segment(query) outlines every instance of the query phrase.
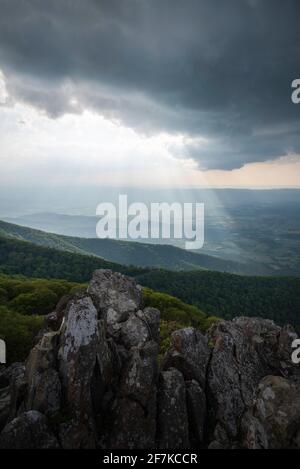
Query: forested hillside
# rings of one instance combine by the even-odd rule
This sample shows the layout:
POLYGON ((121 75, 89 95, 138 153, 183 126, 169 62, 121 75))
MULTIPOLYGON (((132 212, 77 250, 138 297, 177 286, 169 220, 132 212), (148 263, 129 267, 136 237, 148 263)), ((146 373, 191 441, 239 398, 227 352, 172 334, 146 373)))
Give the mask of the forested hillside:
POLYGON ((28 277, 37 277, 59 279, 63 279, 73 282, 88 282, 94 270, 100 268, 108 268, 134 277, 144 286, 173 295, 185 302, 196 306, 207 314, 225 318, 230 318, 241 315, 256 316, 272 319, 281 324, 289 322, 299 328, 300 296, 300 279, 291 277, 248 277, 210 271, 172 272, 164 270, 152 269, 144 269, 113 264, 96 257, 76 254, 38 246, 31 243, 10 239, 0 238, 0 272, 7 274, 22 274, 28 277))
MULTIPOLYGON (((9 362, 24 360, 34 343, 34 339, 42 325, 44 316, 54 310, 61 297, 67 294, 71 295, 80 290, 86 289, 87 285, 61 280, 32 279, 20 276, 9 277, 11 276, 0 275, 0 338, 6 341, 9 362)), ((144 289, 144 305, 158 308, 161 313, 160 333, 161 337, 161 352, 165 351, 170 342, 170 336, 172 332, 183 327, 192 326, 204 332, 218 318, 209 317, 197 307, 187 304, 172 296, 156 292, 149 289, 144 289)))
POLYGON ((185 250, 169 245, 151 244, 129 241, 124 241, 109 239, 87 238, 72 237, 59 235, 4 222, 0 220, 0 236, 31 242, 40 246, 48 247, 75 253, 98 256, 108 261, 124 265, 131 265, 139 267, 153 267, 164 268, 170 270, 179 270, 210 269, 220 271, 233 272, 243 274, 252 272, 252 268, 243 264, 222 259, 185 250))
POLYGON ((62 251, 55 249, 46 247, 38 246, 32 243, 18 240, 0 237, 0 272, 11 275, 16 274, 21 274, 30 277, 55 278, 78 282, 85 282, 90 278, 94 270, 102 268, 110 269, 134 276, 147 271, 148 270, 115 264, 95 256, 90 256, 62 251))
POLYGON ((281 324, 292 323, 300 329, 300 279, 291 277, 250 277, 210 271, 202 272, 166 272, 161 270, 147 273, 138 277, 142 284, 159 291, 168 293, 197 306, 208 314, 213 314, 228 319, 237 316, 257 316, 271 319, 281 324))

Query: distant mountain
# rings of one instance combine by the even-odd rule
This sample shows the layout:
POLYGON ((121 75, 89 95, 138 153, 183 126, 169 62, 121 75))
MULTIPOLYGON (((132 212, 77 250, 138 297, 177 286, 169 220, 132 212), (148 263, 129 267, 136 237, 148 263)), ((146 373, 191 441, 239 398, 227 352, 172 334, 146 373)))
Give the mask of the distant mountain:
MULTIPOLYGON (((74 215, 72 211, 67 215, 61 213, 62 207, 56 213, 43 211, 25 215, 9 210, 10 217, 14 214, 15 218, 3 219, 8 222, 27 227, 74 238, 85 238, 84 242, 80 242, 80 249, 119 263, 138 263, 138 265, 153 265, 174 270, 189 270, 195 268, 206 268, 235 273, 253 275, 300 276, 300 220, 298 214, 300 210, 299 190, 256 191, 236 190, 228 190, 187 192, 172 194, 157 192, 133 194, 129 197, 130 202, 137 200, 146 202, 153 201, 205 202, 205 240, 203 248, 198 251, 176 251, 166 248, 166 245, 184 249, 184 239, 139 239, 134 242, 128 239, 132 244, 130 248, 126 242, 119 245, 114 242, 87 242, 86 238, 96 239, 95 227, 99 219, 95 216, 74 215), (148 245, 164 245, 156 250, 148 245), (137 244, 143 243, 149 246, 142 247, 137 244), (203 256, 199 264, 199 258, 195 254, 203 256), (224 259, 230 262, 224 265, 224 259)), ((98 199, 116 202, 110 193, 107 199, 98 199)), ((72 248, 78 247, 77 241, 71 240, 72 248)), ((66 243, 66 239, 60 239, 60 243, 66 243)), ((1 209, 1 187, 0 189, 0 211, 1 209)), ((82 210, 83 214, 89 212, 82 210)))
POLYGON ((6 217, 2 219, 5 221, 11 223, 36 229, 44 231, 63 235, 90 238, 94 238, 96 235, 96 225, 98 221, 98 218, 94 216, 74 215, 70 215, 47 212, 40 213, 35 213, 28 215, 23 215, 16 217, 6 217))
MULTIPOLYGON (((296 203, 299 204, 300 194, 300 189, 283 189, 265 190, 250 189, 184 188, 139 188, 131 187, 85 186, 78 190, 78 186, 60 187, 59 185, 54 189, 46 185, 41 192, 40 187, 26 187, 1 185, 0 190, 0 210, 1 218, 8 217, 19 217, 30 210, 38 216, 43 212, 51 212, 72 214, 77 213, 88 214, 95 213, 95 209, 100 202, 110 202, 116 204, 120 194, 127 194, 129 203, 136 202, 148 203, 153 202, 165 202, 169 203, 178 202, 182 203, 189 202, 200 202, 205 204, 207 214, 216 209, 225 210, 233 207, 260 206, 284 206, 296 203)), ((42 228, 49 232, 49 228, 42 228)))
POLYGON ((236 262, 181 249, 170 245, 161 245, 106 239, 71 237, 49 233, 38 230, 0 221, 0 236, 8 237, 31 242, 41 246, 58 249, 74 253, 97 256, 112 262, 124 265, 132 265, 140 267, 153 267, 162 268, 170 270, 183 270, 188 271, 196 269, 205 269, 242 274, 251 274, 255 273, 263 275, 271 272, 267 269, 255 264, 251 266, 236 262))

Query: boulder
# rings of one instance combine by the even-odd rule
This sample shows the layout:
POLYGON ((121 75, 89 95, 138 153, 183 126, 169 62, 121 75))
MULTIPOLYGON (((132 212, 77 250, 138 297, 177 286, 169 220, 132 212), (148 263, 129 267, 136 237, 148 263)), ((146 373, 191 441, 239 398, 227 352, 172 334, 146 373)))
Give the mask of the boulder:
POLYGON ((134 313, 130 314, 129 318, 122 324, 121 329, 121 333, 120 342, 128 349, 132 347, 142 346, 151 339, 151 333, 148 325, 145 319, 142 311, 138 311, 138 313, 134 313))
POLYGON ((55 449, 59 448, 58 441, 52 432, 44 415, 37 411, 29 411, 22 414, 7 424, 1 433, 0 438, 0 449, 55 449))
POLYGON ((245 447, 254 449, 261 447, 272 449, 300 449, 299 441, 300 423, 300 380, 288 380, 279 376, 267 376, 261 380, 258 387, 255 401, 253 407, 249 413, 253 423, 253 428, 248 428, 246 432, 245 441, 245 447), (260 444, 261 436, 259 435, 263 435, 264 444, 260 444))
POLYGON ((113 272, 110 270, 101 269, 95 271, 88 288, 88 292, 92 298, 95 305, 101 317, 105 316, 110 310, 110 322, 121 322, 127 319, 130 312, 136 311, 141 307, 142 301, 142 290, 140 286, 138 286, 134 280, 119 273, 113 272))
POLYGON ((172 367, 178 369, 183 375, 186 380, 196 380, 204 390, 205 385, 207 368, 210 356, 210 350, 207 342, 207 338, 198 331, 191 327, 173 332, 171 339, 171 345, 169 350, 165 355, 162 364, 162 369, 166 370, 172 367))
MULTIPOLYGON (((286 373, 291 366, 282 351, 287 348, 287 343, 283 348, 282 343, 284 335, 282 329, 271 321, 258 318, 245 318, 241 317, 230 321, 223 321, 212 327, 207 337, 213 348, 207 378, 207 397, 210 409, 208 426, 210 430, 210 437, 216 440, 224 447, 230 446, 240 438, 240 423, 243 416, 252 405, 256 389, 260 381, 264 376, 275 373, 279 375, 286 373)), ((292 335, 285 334, 284 342, 292 341, 292 335)))

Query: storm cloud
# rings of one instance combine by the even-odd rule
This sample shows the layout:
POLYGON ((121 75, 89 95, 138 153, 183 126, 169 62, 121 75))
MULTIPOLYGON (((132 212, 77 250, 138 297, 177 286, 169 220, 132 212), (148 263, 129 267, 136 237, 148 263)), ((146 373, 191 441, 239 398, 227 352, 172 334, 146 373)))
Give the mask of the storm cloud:
POLYGON ((238 168, 248 163, 274 159, 285 154, 300 153, 300 107, 291 103, 291 82, 300 76, 300 31, 299 26, 300 0, 137 0, 65 0, 44 2, 37 0, 0 0, 0 68, 4 74, 7 90, 12 99, 28 103, 46 112, 53 120, 67 113, 79 113, 89 109, 145 134, 165 132, 183 135, 182 144, 170 150, 179 158, 192 158, 204 169, 229 169, 238 168))

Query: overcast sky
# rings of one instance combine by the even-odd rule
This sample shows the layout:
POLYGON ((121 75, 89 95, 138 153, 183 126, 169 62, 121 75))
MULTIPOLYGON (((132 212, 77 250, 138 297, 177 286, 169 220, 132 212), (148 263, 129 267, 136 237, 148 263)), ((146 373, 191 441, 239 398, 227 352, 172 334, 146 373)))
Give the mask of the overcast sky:
POLYGON ((300 186, 300 106, 291 102, 291 82, 300 76, 300 0, 46 0, 0 0, 0 184, 16 184, 24 180, 31 184, 97 183, 111 185, 140 185, 287 186, 300 186))

